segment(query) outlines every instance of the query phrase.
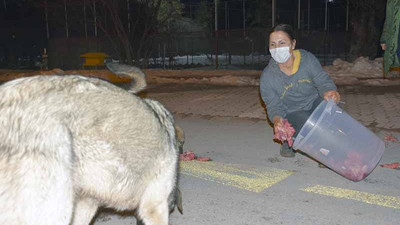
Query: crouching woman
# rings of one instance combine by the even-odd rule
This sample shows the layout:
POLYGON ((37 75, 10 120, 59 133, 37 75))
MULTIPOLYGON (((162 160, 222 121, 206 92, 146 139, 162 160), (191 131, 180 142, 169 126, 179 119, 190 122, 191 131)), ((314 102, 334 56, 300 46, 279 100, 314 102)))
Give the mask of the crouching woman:
MULTIPOLYGON (((283 119, 287 119, 295 130, 294 138, 298 133, 313 111, 323 99, 327 100, 332 99, 336 102, 340 100, 340 96, 334 83, 328 75, 323 69, 317 58, 311 53, 301 49, 295 49, 296 43, 293 30, 290 25, 284 24, 279 24, 273 28, 269 35, 269 48, 272 58, 269 62, 268 66, 263 70, 260 81, 260 90, 261 96, 266 105, 269 120, 273 123, 275 133, 279 130, 284 128, 283 119)), ((291 147, 289 147, 288 142, 284 141, 281 147, 280 152, 281 156, 286 157, 294 157, 295 153, 291 147)))

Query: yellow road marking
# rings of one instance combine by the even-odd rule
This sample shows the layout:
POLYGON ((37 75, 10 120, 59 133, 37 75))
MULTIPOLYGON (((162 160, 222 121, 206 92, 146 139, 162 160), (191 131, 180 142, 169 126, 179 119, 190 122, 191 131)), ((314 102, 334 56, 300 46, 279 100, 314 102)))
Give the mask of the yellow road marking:
POLYGON ((202 179, 212 181, 219 183, 254 192, 260 192, 293 174, 294 172, 292 171, 270 168, 262 170, 253 167, 249 168, 244 168, 247 166, 241 165, 220 163, 214 162, 180 161, 180 167, 181 173, 202 179))
POLYGON ((388 207, 398 209, 400 209, 400 197, 392 196, 387 196, 378 194, 374 194, 347 189, 338 188, 334 187, 319 185, 315 185, 315 186, 303 189, 300 189, 303 191, 320 194, 322 195, 335 197, 338 198, 342 198, 354 200, 366 203, 371 204, 388 207))

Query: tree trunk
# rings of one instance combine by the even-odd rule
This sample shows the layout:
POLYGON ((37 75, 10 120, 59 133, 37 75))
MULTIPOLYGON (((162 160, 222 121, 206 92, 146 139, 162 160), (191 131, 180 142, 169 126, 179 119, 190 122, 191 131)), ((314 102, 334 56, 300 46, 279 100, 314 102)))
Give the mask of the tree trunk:
POLYGON ((358 18, 352 21, 352 25, 353 29, 352 30, 350 52, 350 57, 351 61, 363 55, 363 48, 368 48, 366 45, 368 33, 366 28, 368 23, 367 18, 367 13, 364 11, 360 12, 360 13, 358 18))
POLYGON ((351 33, 350 40, 350 48, 349 52, 350 56, 350 60, 352 61, 361 56, 368 57, 371 59, 376 58, 378 53, 379 47, 379 41, 381 33, 381 25, 383 24, 385 1, 377 0, 352 0, 351 3, 353 13, 350 18, 351 33), (381 21, 382 24, 378 23, 381 21))

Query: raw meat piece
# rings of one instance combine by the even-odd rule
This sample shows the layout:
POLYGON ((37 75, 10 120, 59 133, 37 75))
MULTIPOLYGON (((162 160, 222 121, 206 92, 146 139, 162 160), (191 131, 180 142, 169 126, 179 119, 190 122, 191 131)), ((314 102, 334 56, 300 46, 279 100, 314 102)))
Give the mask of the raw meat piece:
POLYGON ((197 157, 196 160, 204 162, 206 161, 210 161, 211 159, 208 157, 197 157))
POLYGON ((180 160, 186 161, 190 161, 194 159, 196 158, 194 157, 196 157, 194 153, 190 151, 185 151, 187 152, 181 153, 179 159, 180 157, 180 160))
POLYGON ((352 152, 348 153, 347 158, 344 162, 342 167, 344 170, 344 176, 352 180, 358 181, 364 179, 367 175, 367 169, 368 169, 367 165, 363 164, 362 159, 362 155, 356 152, 352 152))
POLYGON ((398 169, 400 165, 399 162, 395 162, 396 163, 387 164, 385 164, 379 165, 384 168, 398 169))
POLYGON ((363 179, 367 176, 367 169, 368 169, 367 165, 353 165, 352 167, 348 168, 346 172, 344 172, 344 176, 351 180, 355 181, 359 181, 363 179))
POLYGON ((190 151, 187 151, 181 154, 180 155, 180 160, 185 161, 191 161, 195 159, 198 161, 202 161, 203 162, 212 160, 208 157, 197 157, 194 153, 190 151))
POLYGON ((291 147, 293 145, 293 141, 292 136, 294 135, 295 131, 295 130, 288 121, 289 120, 285 119, 281 122, 283 122, 283 126, 282 127, 278 127, 278 131, 274 134, 274 139, 277 139, 281 141, 281 142, 286 141, 288 141, 288 145, 291 147))
POLYGON ((386 141, 397 142, 399 142, 399 140, 391 134, 384 137, 385 142, 386 141))

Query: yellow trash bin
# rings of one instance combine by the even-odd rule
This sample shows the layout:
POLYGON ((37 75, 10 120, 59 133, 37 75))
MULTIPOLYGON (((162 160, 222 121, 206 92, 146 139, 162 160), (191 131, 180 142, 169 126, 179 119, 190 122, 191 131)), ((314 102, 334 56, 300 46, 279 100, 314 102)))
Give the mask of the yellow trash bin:
POLYGON ((102 52, 90 52, 80 55, 80 57, 84 58, 84 63, 83 61, 82 67, 85 68, 85 66, 93 67, 97 68, 98 66, 100 67, 104 67, 104 62, 105 58, 109 58, 110 56, 102 52))

